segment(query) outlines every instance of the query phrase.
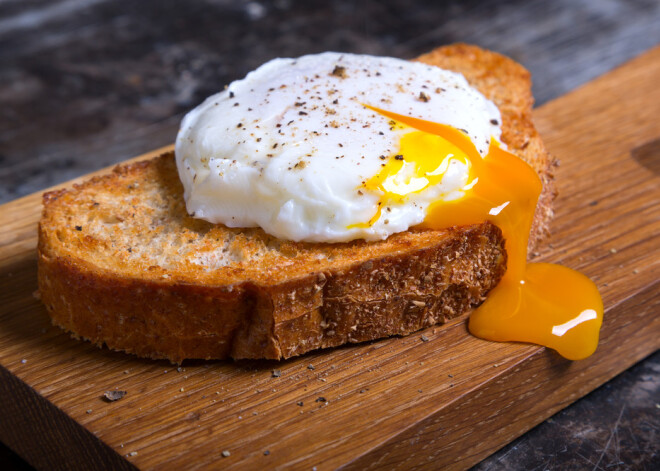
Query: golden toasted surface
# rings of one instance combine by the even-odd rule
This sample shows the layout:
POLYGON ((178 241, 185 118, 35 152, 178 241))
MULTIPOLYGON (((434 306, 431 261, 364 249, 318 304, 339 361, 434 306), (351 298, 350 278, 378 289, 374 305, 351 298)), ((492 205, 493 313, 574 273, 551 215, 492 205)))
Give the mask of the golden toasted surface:
MULTIPOLYGON (((81 337, 138 355, 180 361, 185 358, 285 358, 314 349, 411 332, 456 317, 478 304, 503 275, 506 263, 501 231, 490 223, 435 231, 410 230, 377 242, 358 241, 334 244, 300 243, 279 240, 258 229, 233 229, 191 218, 187 213, 172 153, 148 161, 118 167, 110 174, 94 178, 73 188, 46 193, 39 231, 39 283, 42 299, 55 323, 81 337)), ((503 56, 471 46, 457 45, 440 48, 418 59, 425 62, 464 73, 469 82, 497 104, 502 114, 503 140, 510 150, 529 162, 543 178, 544 188, 529 244, 535 244, 548 228, 553 194, 549 159, 531 121, 532 98, 528 71, 503 56)))
POLYGON ((386 255, 401 253, 437 244, 439 240, 450 236, 451 230, 403 232, 378 243, 359 241, 332 244, 291 242, 277 239, 256 228, 229 228, 190 217, 186 212, 182 186, 179 180, 173 154, 169 153, 152 160, 115 168, 112 174, 94 178, 72 189, 48 193, 44 196, 45 210, 40 229, 46 243, 42 248, 44 252, 55 251, 54 255, 65 256, 95 270, 120 273, 125 277, 154 280, 166 278, 172 281, 206 284, 230 284, 249 280, 258 284, 271 285, 305 275, 310 272, 344 268, 356 263, 386 255))

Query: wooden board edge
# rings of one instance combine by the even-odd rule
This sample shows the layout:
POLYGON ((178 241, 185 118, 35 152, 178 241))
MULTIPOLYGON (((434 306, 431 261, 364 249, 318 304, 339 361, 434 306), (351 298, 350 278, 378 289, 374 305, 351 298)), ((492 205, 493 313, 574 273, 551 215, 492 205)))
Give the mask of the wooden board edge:
POLYGON ((575 100, 574 96, 580 96, 584 93, 585 89, 589 89, 619 82, 625 82, 629 79, 626 75, 631 70, 642 71, 647 68, 647 63, 659 60, 655 57, 660 55, 660 44, 642 51, 630 58, 595 77, 560 95, 544 103, 539 106, 535 106, 532 112, 532 118, 535 124, 537 119, 539 119, 539 113, 545 113, 552 114, 552 110, 556 108, 560 109, 564 107, 566 102, 570 102, 575 100))
MULTIPOLYGON (((59 189, 72 187, 73 185, 87 180, 95 176, 107 174, 111 172, 117 165, 124 165, 156 157, 174 150, 174 144, 170 144, 165 146, 152 150, 136 156, 79 176, 74 178, 14 199, 1 204, 0 210, 13 206, 30 205, 35 204, 33 200, 38 198, 40 200, 43 193, 59 189)), ((0 211, 1 214, 7 211, 0 211)))
POLYGON ((624 344, 613 342, 589 359, 573 362, 564 359, 548 349, 534 351, 515 365, 450 404, 366 453, 339 468, 344 471, 375 469, 424 469, 463 470, 476 464, 553 415, 653 353, 660 348, 660 320, 655 314, 660 297, 660 282, 656 282, 645 289, 612 307, 605 315, 612 317, 615 324, 610 327, 610 335, 645 337, 648 341, 630 341, 624 344), (496 418, 507 409, 509 414, 520 411, 517 419, 507 426, 502 427, 496 418), (528 376, 518 374, 522 370, 534 372, 535 382, 527 381, 528 376), (469 415, 475 408, 486 411, 483 416, 469 415), (556 387, 550 391, 541 385, 549 382, 556 387), (627 322, 632 317, 637 322, 627 322))
POLYGON ((80 470, 107 469, 133 471, 138 469, 102 441, 10 372, 0 364, 0 416, 5 423, 11 423, 13 427, 0 427, 0 440, 35 468, 54 470, 80 470))

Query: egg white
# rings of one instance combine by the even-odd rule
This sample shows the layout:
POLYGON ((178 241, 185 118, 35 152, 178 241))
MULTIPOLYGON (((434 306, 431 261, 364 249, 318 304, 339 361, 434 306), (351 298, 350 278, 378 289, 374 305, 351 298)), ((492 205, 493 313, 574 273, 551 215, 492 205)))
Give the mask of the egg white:
POLYGON ((424 64, 389 58, 328 52, 291 59, 274 59, 205 101, 185 116, 176 140, 176 159, 189 213, 205 220, 233 227, 259 227, 279 238, 297 241, 342 242, 355 239, 378 240, 422 222, 428 207, 433 201, 460 198, 462 188, 468 183, 469 167, 453 160, 440 183, 387 204, 377 221, 365 225, 376 213, 380 194, 363 188, 363 183, 380 171, 383 160, 396 154, 401 136, 415 130, 394 128, 389 119, 363 106, 368 105, 465 130, 483 157, 487 154, 491 137, 500 138, 500 113, 496 106, 468 84, 462 75, 424 64))

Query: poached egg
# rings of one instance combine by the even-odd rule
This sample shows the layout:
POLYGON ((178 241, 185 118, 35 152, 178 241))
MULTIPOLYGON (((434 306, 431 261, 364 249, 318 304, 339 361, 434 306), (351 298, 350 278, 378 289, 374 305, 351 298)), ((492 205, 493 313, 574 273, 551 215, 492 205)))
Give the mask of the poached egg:
POLYGON ((375 107, 461 129, 476 146, 481 156, 485 157, 492 139, 500 139, 500 111, 459 74, 428 65, 390 58, 334 53, 324 53, 292 59, 274 59, 208 99, 184 118, 176 143, 177 164, 184 187, 188 211, 196 217, 233 227, 260 227, 276 237, 296 241, 323 242, 343 242, 355 239, 378 240, 422 222, 432 202, 461 198, 468 183, 470 163, 452 143, 438 136, 415 129, 378 112, 375 107))
POLYGON ((581 273, 559 265, 527 262, 527 242, 542 184, 536 172, 499 142, 501 117, 497 108, 458 74, 427 65, 388 58, 330 53, 272 61, 208 99, 184 118, 176 143, 176 158, 188 210, 193 216, 232 227, 260 227, 275 236, 296 241, 342 242, 360 238, 374 241, 414 226, 435 229, 492 221, 502 230, 507 254, 507 271, 500 282, 470 317, 468 328, 473 335, 487 340, 532 342, 552 348, 572 360, 589 357, 596 349, 603 315, 603 302, 594 283, 581 273))

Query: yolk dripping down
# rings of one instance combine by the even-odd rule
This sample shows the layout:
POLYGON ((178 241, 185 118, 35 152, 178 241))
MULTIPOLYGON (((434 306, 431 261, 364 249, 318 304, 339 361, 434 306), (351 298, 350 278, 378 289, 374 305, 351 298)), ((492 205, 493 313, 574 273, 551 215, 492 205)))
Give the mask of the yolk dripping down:
POLYGON ((545 263, 527 263, 527 243, 537 201, 542 189, 541 181, 535 171, 523 160, 499 147, 493 138, 487 157, 482 158, 469 138, 461 132, 449 126, 413 118, 368 106, 373 110, 393 120, 399 125, 409 126, 417 130, 403 136, 399 153, 387 163, 377 175, 365 183, 365 187, 383 192, 378 212, 369 223, 378 219, 382 207, 389 201, 401 201, 407 194, 417 192, 439 181, 452 158, 471 163, 470 182, 464 189, 465 197, 450 201, 440 201, 431 205, 421 227, 436 229, 491 221, 502 230, 508 257, 507 271, 501 281, 488 295, 487 299, 469 317, 469 330, 473 335, 488 340, 529 342, 553 348, 564 357, 573 360, 582 359, 591 355, 597 347, 603 312, 603 303, 595 284, 583 274, 563 266, 545 263), (408 165, 414 166, 414 175, 397 184, 396 176, 408 165))

